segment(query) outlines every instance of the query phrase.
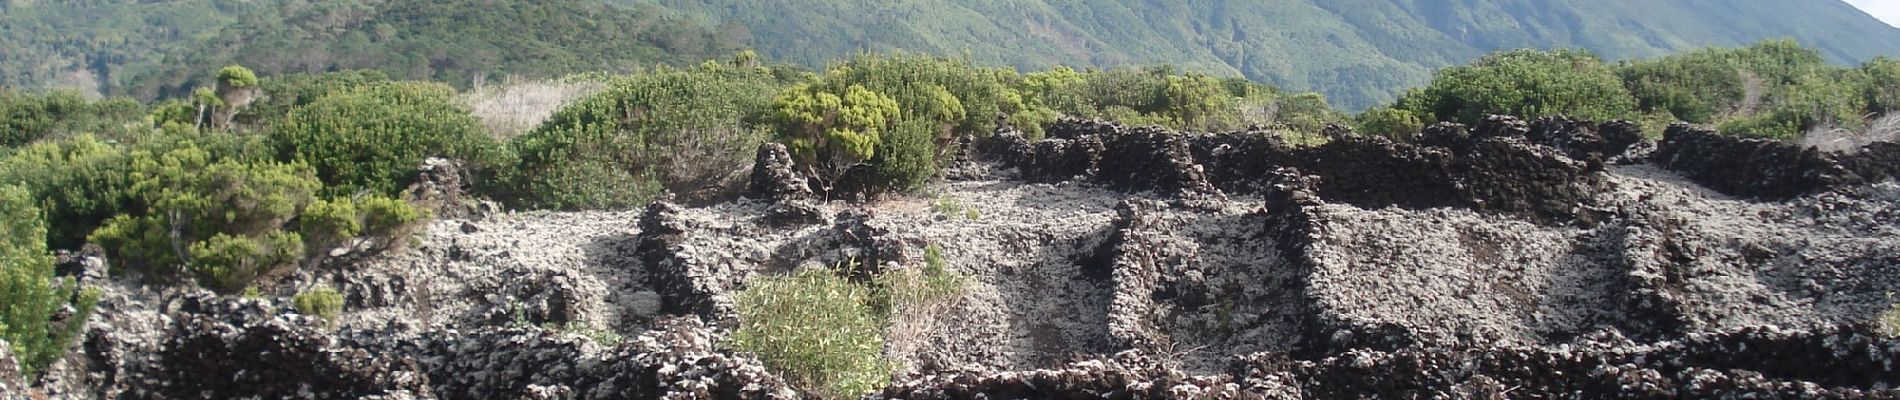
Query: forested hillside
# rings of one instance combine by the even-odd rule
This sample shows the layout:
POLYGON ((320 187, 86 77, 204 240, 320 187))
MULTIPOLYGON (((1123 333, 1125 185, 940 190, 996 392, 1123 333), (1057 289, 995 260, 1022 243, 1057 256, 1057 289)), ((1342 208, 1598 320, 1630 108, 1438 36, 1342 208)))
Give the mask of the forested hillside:
POLYGON ((245 64, 267 74, 364 69, 376 69, 398 78, 442 81, 459 86, 511 76, 546 77, 582 72, 628 72, 657 65, 720 56, 744 46, 746 30, 731 26, 722 30, 678 18, 656 8, 611 6, 596 0, 511 1, 505 0, 349 0, 343 1, 263 0, 254 2, 85 0, 66 2, 15 2, 7 7, 0 21, 0 86, 62 86, 149 99, 164 95, 177 96, 205 83, 196 72, 206 65, 245 64))

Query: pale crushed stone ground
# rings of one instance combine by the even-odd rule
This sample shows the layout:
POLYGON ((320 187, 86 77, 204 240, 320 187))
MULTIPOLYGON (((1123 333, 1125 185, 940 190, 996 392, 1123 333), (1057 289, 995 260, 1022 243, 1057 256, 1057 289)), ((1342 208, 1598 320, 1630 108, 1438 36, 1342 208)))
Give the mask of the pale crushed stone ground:
MULTIPOLYGON (((998 371, 1055 367, 1078 355, 1108 351, 1113 283, 1084 276, 1077 262, 1090 256, 1111 233, 1117 203, 1132 197, 1090 185, 977 181, 944 183, 939 193, 981 213, 978 219, 941 216, 932 207, 934 196, 879 203, 873 224, 919 244, 942 245, 953 269, 971 277, 963 296, 949 306, 903 315, 904 332, 892 339, 893 356, 913 368, 998 371)), ((1353 229, 1329 231, 1318 255, 1345 269, 1315 271, 1311 289, 1323 304, 1350 317, 1403 324, 1428 334, 1479 336, 1506 345, 1559 345, 1546 340, 1552 331, 1585 330, 1609 317, 1602 285, 1611 270, 1571 251, 1588 230, 1546 227, 1462 210, 1366 210, 1330 204, 1321 213, 1353 229), (1401 258, 1411 263, 1372 263, 1401 258)), ((1711 257, 1700 263, 1686 293, 1693 332, 1772 324, 1784 327, 1865 320, 1892 304, 1883 294, 1900 289, 1900 282, 1852 276, 1873 271, 1895 272, 1896 266, 1870 264, 1869 255, 1900 253, 1900 185, 1886 183, 1867 188, 1863 200, 1829 192, 1784 204, 1747 202, 1716 194, 1654 167, 1614 167, 1606 203, 1651 207, 1650 214, 1702 233, 1711 257), (1727 267, 1725 250, 1752 244, 1774 248, 1785 255, 1759 271, 1727 267), (1801 270, 1802 260, 1864 260, 1845 270, 1801 270), (1865 289, 1847 293, 1812 293, 1828 280, 1858 282, 1865 289)), ((639 211, 505 214, 478 221, 436 220, 410 249, 374 258, 346 270, 297 277, 281 297, 316 284, 340 284, 344 293, 369 299, 376 307, 347 310, 338 328, 477 329, 498 325, 494 316, 521 301, 509 297, 523 278, 568 280, 578 290, 580 318, 594 327, 632 335, 642 332, 658 308, 658 295, 645 286, 646 274, 631 257, 639 211)), ((1232 198, 1221 213, 1168 208, 1159 212, 1175 255, 1196 255, 1213 287, 1238 286, 1248 302, 1233 309, 1238 330, 1232 336, 1206 333, 1213 310, 1173 310, 1157 330, 1189 347, 1190 364, 1213 367, 1225 356, 1283 349, 1298 327, 1286 323, 1288 295, 1272 290, 1275 272, 1240 267, 1278 263, 1271 245, 1214 240, 1248 235, 1246 213, 1259 209, 1258 199, 1232 198)), ((776 268, 835 263, 850 255, 819 252, 801 242, 829 225, 781 231, 758 228, 765 206, 745 201, 683 211, 681 218, 717 236, 693 235, 688 253, 717 262, 740 277, 776 268)), ((103 300, 99 322, 128 331, 164 325, 164 294, 122 288, 103 300)))

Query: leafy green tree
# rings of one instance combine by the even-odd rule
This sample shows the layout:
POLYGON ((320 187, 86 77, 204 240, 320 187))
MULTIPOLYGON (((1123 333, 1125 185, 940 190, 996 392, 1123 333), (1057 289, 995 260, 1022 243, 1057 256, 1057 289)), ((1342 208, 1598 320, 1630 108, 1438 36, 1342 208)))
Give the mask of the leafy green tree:
POLYGON ((232 65, 223 68, 218 71, 216 78, 218 83, 231 87, 238 88, 243 88, 252 87, 258 85, 259 80, 255 72, 248 68, 238 65, 232 65))
POLYGON ((323 97, 309 104, 292 110, 284 122, 270 131, 283 159, 310 164, 328 187, 324 194, 332 196, 351 195, 361 190, 394 196, 414 180, 417 168, 426 157, 437 156, 462 160, 473 169, 479 171, 510 163, 510 157, 499 143, 485 133, 479 122, 454 101, 454 90, 444 85, 425 83, 389 83, 362 87, 323 97))
POLYGON ((67 347, 82 332, 99 296, 96 291, 77 292, 75 282, 61 280, 54 275, 54 261, 45 244, 45 224, 28 191, 14 186, 0 186, 0 241, 0 304, 7 305, 0 308, 0 336, 13 346, 12 351, 29 377, 51 364, 65 353, 67 347), (53 320, 70 306, 76 311, 57 321, 53 320))
POLYGON ((1488 114, 1505 114, 1531 117, 1561 115, 1602 120, 1629 117, 1635 115, 1635 101, 1613 70, 1594 55, 1581 50, 1538 51, 1534 50, 1514 50, 1488 55, 1468 65, 1442 69, 1423 90, 1407 93, 1396 106, 1418 115, 1473 125, 1488 114))
POLYGON ((1407 140, 1422 131, 1424 127, 1424 122, 1409 111, 1392 108, 1383 107, 1372 109, 1360 114, 1357 121, 1359 132, 1386 137, 1395 140, 1407 140))
POLYGON ((1865 75, 1866 81, 1864 88, 1867 107, 1867 112, 1871 114, 1885 114, 1900 110, 1900 60, 1882 56, 1863 64, 1860 68, 1861 73, 1865 75))
POLYGON ((1166 110, 1166 115, 1179 127, 1195 130, 1214 130, 1220 127, 1237 125, 1234 98, 1217 78, 1196 74, 1190 74, 1183 76, 1168 76, 1161 107, 1166 110))

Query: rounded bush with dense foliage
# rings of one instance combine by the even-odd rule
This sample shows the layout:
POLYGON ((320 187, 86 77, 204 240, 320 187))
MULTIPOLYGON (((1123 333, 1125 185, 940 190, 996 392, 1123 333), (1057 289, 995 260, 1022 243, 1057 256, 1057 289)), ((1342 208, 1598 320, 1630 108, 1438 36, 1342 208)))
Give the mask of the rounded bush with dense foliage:
POLYGON ((563 108, 537 128, 514 139, 511 144, 521 163, 489 191, 516 206, 552 209, 596 209, 629 207, 643 204, 664 190, 687 195, 709 186, 718 186, 744 173, 757 146, 771 135, 763 119, 781 86, 769 72, 756 68, 728 68, 714 64, 687 70, 666 70, 618 78, 603 92, 563 108))
POLYGON ((216 77, 218 83, 232 87, 239 88, 244 88, 253 87, 258 85, 259 80, 255 72, 248 68, 238 65, 232 65, 223 68, 218 71, 216 77))
POLYGON ((208 152, 193 145, 159 152, 144 149, 134 150, 130 156, 134 180, 129 190, 132 210, 143 211, 115 216, 88 237, 105 248, 114 264, 167 280, 188 272, 210 286, 228 290, 240 289, 252 279, 300 259, 304 249, 300 235, 280 229, 312 200, 321 186, 310 168, 301 164, 217 160, 208 152))
POLYGON ((1562 115, 1599 120, 1632 117, 1636 108, 1635 101, 1611 67, 1591 53, 1577 50, 1541 51, 1531 50, 1516 50, 1491 54, 1467 65, 1447 68, 1439 72, 1423 90, 1413 91, 1402 97, 1397 107, 1422 116, 1431 116, 1439 120, 1475 124, 1488 114, 1504 114, 1531 117, 1562 115))
POLYGON ((73 282, 61 280, 54 275, 54 261, 45 244, 45 224, 28 191, 17 187, 0 185, 0 230, 0 306, 0 338, 10 344, 26 375, 31 376, 60 358, 69 344, 81 333, 98 297, 96 292, 77 293, 73 282), (69 307, 76 311, 56 322, 55 317, 63 313, 69 307))
POLYGON ((308 163, 328 187, 325 192, 330 195, 349 195, 361 191, 392 195, 397 194, 417 177, 416 169, 426 157, 444 157, 462 160, 475 171, 507 164, 509 158, 504 148, 484 131, 479 122, 455 102, 453 89, 442 84, 402 82, 370 85, 325 96, 307 105, 291 110, 285 121, 270 131, 282 159, 308 163))
POLYGON ((833 177, 852 167, 877 157, 877 149, 882 143, 883 133, 898 119, 900 110, 896 101, 880 93, 874 92, 857 85, 850 85, 840 93, 832 93, 814 85, 791 90, 775 102, 773 117, 790 137, 790 150, 802 165, 821 166, 833 177))

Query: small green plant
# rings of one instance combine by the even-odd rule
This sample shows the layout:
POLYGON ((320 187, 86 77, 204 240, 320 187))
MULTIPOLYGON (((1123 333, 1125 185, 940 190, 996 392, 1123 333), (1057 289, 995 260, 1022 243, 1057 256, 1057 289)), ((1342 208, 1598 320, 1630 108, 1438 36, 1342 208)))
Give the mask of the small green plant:
POLYGON ((955 219, 959 217, 970 220, 974 220, 981 219, 982 215, 981 212, 973 207, 968 207, 955 198, 945 196, 941 196, 932 204, 932 208, 940 215, 947 219, 955 219))
POLYGON ((876 293, 870 288, 823 269, 809 269, 788 275, 756 278, 735 299, 740 323, 731 336, 731 346, 738 350, 757 354, 764 363, 798 386, 826 398, 848 398, 873 391, 885 385, 894 366, 884 356, 885 328, 882 320, 870 304, 876 293))
POLYGON ((876 283, 881 292, 879 309, 886 314, 894 313, 898 308, 916 305, 926 305, 956 298, 963 291, 964 277, 948 269, 948 263, 940 246, 933 244, 926 247, 924 251, 924 264, 923 268, 892 270, 878 276, 876 283))
POLYGON ((326 319, 334 319, 342 310, 344 301, 342 295, 334 289, 327 287, 320 287, 298 294, 293 297, 294 306, 300 313, 320 317, 326 319))

